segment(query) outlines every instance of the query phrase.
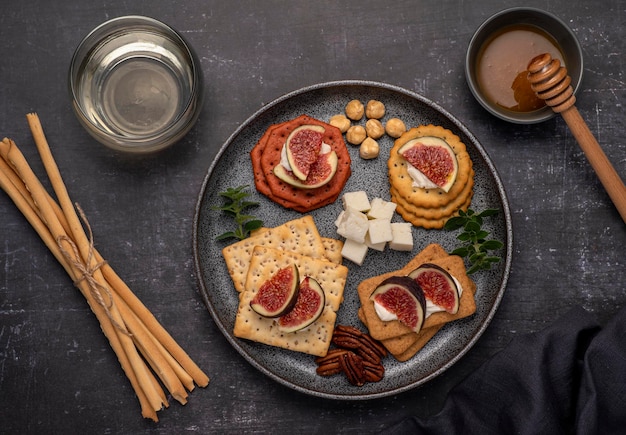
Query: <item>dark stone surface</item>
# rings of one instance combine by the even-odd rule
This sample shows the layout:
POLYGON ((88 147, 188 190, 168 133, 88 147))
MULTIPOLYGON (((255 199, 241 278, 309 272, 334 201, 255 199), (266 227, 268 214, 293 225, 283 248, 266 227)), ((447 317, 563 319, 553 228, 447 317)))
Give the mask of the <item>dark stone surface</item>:
MULTIPOLYGON (((188 1, 184 2, 149 1, 55 2, 29 0, 4 6, 0 21, 0 135, 14 138, 39 175, 43 174, 24 114, 37 111, 73 200, 81 204, 93 227, 97 247, 174 337, 213 379, 208 389, 195 389, 185 407, 172 400, 156 424, 141 418, 138 402, 93 314, 68 277, 4 193, 0 197, 0 433, 141 433, 222 432, 362 433, 376 431, 408 415, 428 416, 439 410, 449 390, 516 336, 540 329, 573 306, 582 306, 604 323, 626 302, 625 226, 562 119, 531 126, 510 125, 487 114, 473 99, 464 81, 464 51, 473 32, 490 14, 517 3, 512 1, 457 2, 452 0, 377 2, 188 1), (217 151, 233 131, 255 111, 282 94, 316 83, 344 79, 374 80, 407 88, 437 102, 464 123, 483 145, 498 168, 509 197, 515 233, 513 266, 506 295, 491 325, 472 350, 444 374, 420 388, 392 397, 364 402, 337 402, 301 395, 271 381, 249 365, 228 344, 210 317, 197 290, 192 251, 192 220, 201 183, 217 151), (179 30, 197 50, 206 78, 206 103, 197 125, 178 145, 160 154, 139 160, 120 156, 95 143, 79 125, 72 112, 66 84, 67 69, 75 46, 93 27, 111 17, 138 13, 161 19, 179 30)), ((530 1, 527 5, 549 10, 569 24, 581 42, 585 57, 584 79, 576 105, 622 178, 626 178, 624 51, 626 6, 613 1, 584 2, 530 1)))

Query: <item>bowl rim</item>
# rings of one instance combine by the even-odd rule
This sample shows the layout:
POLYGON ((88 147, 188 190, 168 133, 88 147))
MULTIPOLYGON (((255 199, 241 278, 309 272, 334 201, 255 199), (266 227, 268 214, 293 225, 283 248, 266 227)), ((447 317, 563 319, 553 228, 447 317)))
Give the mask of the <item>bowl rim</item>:
MULTIPOLYGON (((523 124, 531 124, 543 122, 554 117, 556 114, 551 108, 547 106, 532 112, 520 113, 499 108, 488 102, 479 90, 479 86, 476 81, 474 71, 477 54, 488 37, 496 31, 514 24, 526 23, 520 19, 526 14, 541 16, 550 20, 559 26, 560 33, 567 35, 566 39, 576 55, 567 60, 575 60, 576 68, 571 68, 568 63, 568 73, 572 80, 574 95, 578 92, 583 79, 584 63, 582 48, 578 39, 573 31, 561 18, 550 12, 542 9, 531 7, 512 7, 497 12, 484 20, 472 35, 467 47, 465 59, 465 73, 466 81, 471 92, 480 105, 491 114, 501 119, 512 123, 523 124), (494 22, 505 19, 508 15, 513 18, 520 17, 519 19, 504 23, 495 29, 489 29, 494 22)), ((557 39, 554 34, 554 30, 548 29, 534 22, 527 23, 541 29, 557 39)), ((564 47, 560 44, 559 48, 564 51, 564 47)))
POLYGON ((198 117, 202 106, 204 86, 202 69, 197 54, 182 34, 169 25, 155 18, 141 15, 123 15, 106 20, 95 27, 82 38, 74 50, 69 66, 68 77, 68 86, 73 108, 80 122, 91 136, 104 145, 116 150, 137 153, 142 153, 156 151, 168 147, 182 138, 194 124, 198 117), (162 32, 168 37, 180 45, 189 61, 189 68, 192 73, 191 92, 180 112, 167 128, 156 133, 134 137, 130 137, 104 130, 92 121, 79 102, 77 86, 77 71, 92 52, 112 35, 121 31, 120 25, 126 22, 132 23, 136 26, 146 25, 162 32), (185 122, 181 124, 181 120, 191 113, 191 117, 185 122), (112 31, 102 32, 110 26, 112 31))

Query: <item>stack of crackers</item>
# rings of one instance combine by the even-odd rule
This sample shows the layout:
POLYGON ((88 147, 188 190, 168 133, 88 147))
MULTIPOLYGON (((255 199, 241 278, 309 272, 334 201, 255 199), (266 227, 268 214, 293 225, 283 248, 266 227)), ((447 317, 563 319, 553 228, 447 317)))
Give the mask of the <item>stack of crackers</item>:
POLYGON ((340 129, 306 115, 302 115, 292 120, 277 124, 271 125, 250 152, 256 189, 273 201, 283 206, 300 212, 305 213, 332 203, 337 199, 351 174, 351 160, 340 129), (337 171, 331 180, 323 186, 313 189, 300 189, 286 183, 278 178, 273 171, 275 166, 281 164, 281 153, 284 145, 289 135, 293 130, 303 125, 318 125, 324 127, 323 142, 327 144, 336 152, 338 159, 337 171))
POLYGON ((342 301, 348 271, 347 267, 341 264, 341 255, 342 241, 321 237, 311 216, 308 215, 273 228, 263 228, 247 238, 226 247, 222 251, 230 276, 236 289, 239 293, 239 305, 235 321, 234 336, 266 344, 318 356, 326 355, 331 342, 338 309, 342 301), (308 327, 295 332, 286 333, 279 330, 274 320, 259 315, 250 307, 250 303, 263 283, 270 279, 277 271, 291 264, 297 265, 301 279, 307 276, 314 278, 321 286, 325 294, 325 307, 320 317, 308 327))
POLYGON ((370 278, 361 282, 357 289, 361 305, 358 315, 360 319, 368 329, 371 336, 381 342, 398 361, 406 361, 413 357, 446 323, 472 315, 476 310, 475 298, 476 285, 467 275, 463 260, 455 255, 449 255, 439 244, 430 244, 401 269, 370 278), (436 312, 426 318, 420 331, 416 333, 398 320, 390 321, 381 321, 374 308, 374 302, 370 300, 370 295, 382 281, 391 276, 405 276, 425 263, 433 263, 443 268, 459 282, 463 290, 460 299, 459 309, 455 315, 445 312, 436 312))
POLYGON ((397 204, 397 211, 407 222, 426 228, 442 228, 448 219, 458 213, 460 209, 467 211, 473 195, 474 177, 473 164, 465 146, 458 136, 454 135, 451 131, 439 126, 429 125, 423 125, 410 129, 394 142, 388 161, 388 171, 390 187, 391 200, 397 204), (458 163, 458 172, 456 180, 448 192, 438 188, 428 189, 413 186, 413 180, 408 173, 407 168, 408 163, 397 151, 410 140, 427 136, 438 137, 446 141, 453 150, 458 163))

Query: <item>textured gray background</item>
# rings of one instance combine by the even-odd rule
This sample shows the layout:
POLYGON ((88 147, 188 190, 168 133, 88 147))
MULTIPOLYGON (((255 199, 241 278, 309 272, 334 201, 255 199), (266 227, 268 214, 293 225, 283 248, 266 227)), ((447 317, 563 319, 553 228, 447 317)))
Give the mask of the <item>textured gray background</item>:
MULTIPOLYGON (((141 419, 138 401, 83 298, 4 193, 0 201, 0 432, 45 433, 117 433, 246 432, 361 433, 379 430, 409 414, 430 415, 438 411, 450 389, 518 335, 538 330, 574 305, 581 305, 605 322, 624 302, 626 228, 561 118, 531 126, 509 125, 488 115, 471 97, 463 75, 464 51, 474 30, 491 14, 521 1, 318 1, 114 1, 86 2, 26 0, 6 2, 0 17, 0 135, 14 138, 31 161, 38 162, 24 115, 33 110, 39 114, 70 193, 88 214, 99 250, 212 379, 209 389, 194 391, 185 407, 174 401, 157 424, 141 419), (212 321, 199 295, 194 274, 191 237, 194 209, 203 178, 218 148, 241 123, 265 104, 283 94, 314 83, 345 79, 375 80, 400 86, 421 94, 446 108, 473 132, 496 164, 509 196, 515 232, 513 268, 507 291, 493 322, 474 348, 445 374, 418 389, 388 399, 345 403, 313 398, 284 388, 256 371, 231 348, 212 321), (72 52, 82 37, 102 21, 125 14, 144 14, 163 20, 182 32, 199 53, 206 80, 206 103, 196 127, 177 146, 161 154, 140 160, 124 158, 97 145, 80 127, 72 114, 65 81, 72 52)), ((523 2, 553 12, 569 24, 579 38, 585 57, 585 73, 577 106, 622 177, 626 178, 624 53, 626 41, 626 6, 618 1, 578 2, 556 0, 523 2)))

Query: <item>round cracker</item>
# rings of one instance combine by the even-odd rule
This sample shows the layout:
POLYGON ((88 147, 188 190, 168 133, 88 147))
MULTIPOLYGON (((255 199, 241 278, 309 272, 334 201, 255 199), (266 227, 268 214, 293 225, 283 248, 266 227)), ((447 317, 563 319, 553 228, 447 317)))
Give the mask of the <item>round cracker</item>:
POLYGON ((407 202, 423 208, 437 208, 445 206, 455 199, 463 190, 469 178, 473 166, 465 145, 461 142, 459 137, 443 127, 431 125, 423 125, 409 130, 394 142, 388 161, 388 169, 389 181, 399 195, 404 198, 407 202), (412 186, 413 181, 407 170, 407 162, 398 152, 401 146, 411 140, 425 136, 435 136, 445 140, 454 151, 458 164, 458 171, 457 178, 448 193, 439 188, 431 189, 416 188, 412 186))
MULTIPOLYGON (((261 157, 262 155, 268 140, 274 128, 278 127, 282 124, 273 124, 267 129, 257 143, 250 152, 250 155, 252 164, 254 181, 256 189, 261 193, 274 201, 273 195, 262 168, 261 163, 261 157)), ((278 203, 287 208, 293 208, 300 206, 298 204, 284 200, 277 200, 278 203)))
POLYGON ((351 160, 341 132, 336 127, 305 115, 301 115, 296 119, 283 123, 272 129, 267 140, 260 160, 260 164, 267 183, 271 192, 269 198, 279 203, 295 204, 286 207, 302 212, 307 212, 336 201, 351 174, 351 160), (295 128, 305 124, 322 125, 325 129, 323 140, 337 153, 338 163, 336 174, 330 182, 325 185, 315 189, 299 189, 284 182, 274 175, 273 170, 276 165, 280 163, 281 151, 287 137, 295 128))
POLYGON ((471 198, 473 194, 474 180, 473 178, 474 174, 473 168, 470 173, 470 177, 464 187, 460 194, 449 203, 442 207, 432 207, 427 208, 418 206, 406 200, 407 199, 398 193, 394 186, 390 186, 390 192, 392 201, 410 211, 413 215, 425 218, 426 219, 436 219, 447 218, 454 214, 461 207, 467 202, 468 198, 471 198))
POLYGON ((465 203, 449 216, 437 219, 430 219, 415 215, 409 210, 402 207, 398 205, 396 210, 402 217, 406 221, 411 223, 415 226, 419 226, 428 229, 442 229, 449 218, 458 215, 459 210, 467 211, 471 202, 472 198, 471 194, 468 198, 467 198, 465 203))

